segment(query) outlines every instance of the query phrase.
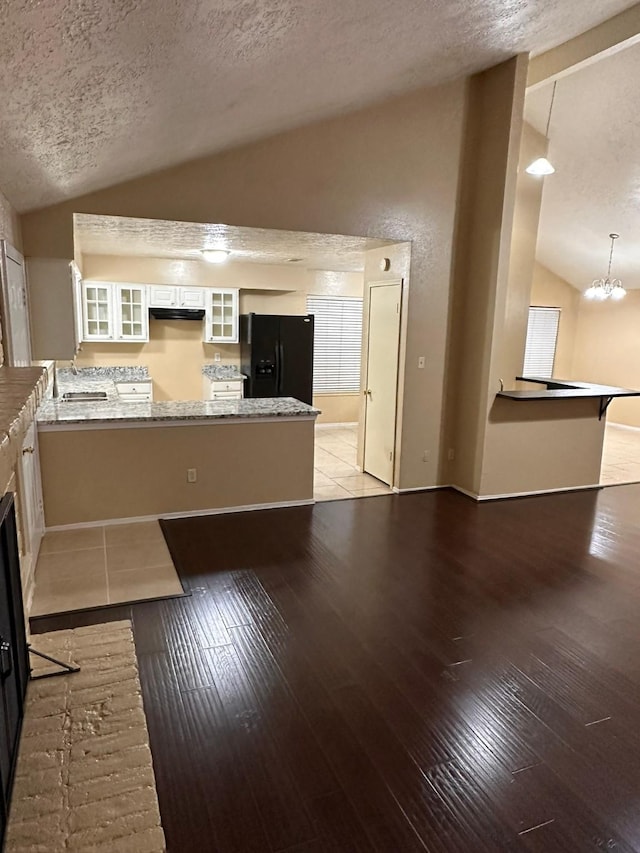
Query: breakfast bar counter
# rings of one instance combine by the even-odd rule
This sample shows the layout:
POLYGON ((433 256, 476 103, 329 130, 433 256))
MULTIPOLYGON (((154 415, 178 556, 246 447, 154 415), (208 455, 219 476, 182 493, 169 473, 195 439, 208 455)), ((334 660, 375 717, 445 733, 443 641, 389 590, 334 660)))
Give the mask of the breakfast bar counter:
POLYGON ((60 398, 44 401, 37 414, 46 523, 48 529, 80 525, 304 504, 313 502, 314 425, 318 410, 292 398, 282 398, 173 402, 119 402, 115 399, 86 402, 64 402, 60 398))

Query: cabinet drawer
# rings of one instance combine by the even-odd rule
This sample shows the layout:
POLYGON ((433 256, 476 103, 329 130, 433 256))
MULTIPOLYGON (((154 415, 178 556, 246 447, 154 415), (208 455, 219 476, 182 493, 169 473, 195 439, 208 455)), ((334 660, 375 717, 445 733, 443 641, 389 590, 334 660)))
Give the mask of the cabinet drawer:
POLYGON ((241 392, 244 384, 242 380, 237 381, 233 380, 234 381, 211 381, 211 389, 212 393, 215 393, 228 391, 241 392))
POLYGON ((210 399, 213 400, 229 400, 242 399, 242 395, 241 391, 221 391, 217 392, 212 392, 210 399))
POLYGON ((119 393, 118 398, 119 402, 152 402, 152 396, 150 392, 144 393, 119 393))
POLYGON ((119 398, 125 400, 133 400, 137 399, 152 400, 153 395, 152 386, 152 382, 130 382, 120 383, 116 382, 116 388, 119 398))

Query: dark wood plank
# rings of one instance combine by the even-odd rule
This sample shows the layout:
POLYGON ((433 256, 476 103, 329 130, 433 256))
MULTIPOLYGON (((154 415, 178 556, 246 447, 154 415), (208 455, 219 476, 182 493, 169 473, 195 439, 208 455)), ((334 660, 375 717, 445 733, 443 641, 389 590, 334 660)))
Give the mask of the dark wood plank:
POLYGON ((211 849, 219 853, 391 853, 461 853, 509 850, 555 851, 640 850, 637 791, 640 762, 640 513, 640 486, 477 504, 451 491, 320 504, 316 506, 167 521, 162 527, 189 597, 31 620, 37 647, 37 633, 125 618, 132 620, 168 852, 211 849))

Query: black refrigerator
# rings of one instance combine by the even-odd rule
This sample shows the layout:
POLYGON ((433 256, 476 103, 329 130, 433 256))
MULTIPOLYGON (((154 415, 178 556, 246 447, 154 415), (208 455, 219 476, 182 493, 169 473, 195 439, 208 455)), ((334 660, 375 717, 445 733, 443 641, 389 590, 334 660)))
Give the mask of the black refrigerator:
POLYGON ((292 397, 311 405, 313 389, 313 347, 314 315, 263 315, 251 313, 240 317, 241 368, 246 377, 244 395, 249 398, 292 397))

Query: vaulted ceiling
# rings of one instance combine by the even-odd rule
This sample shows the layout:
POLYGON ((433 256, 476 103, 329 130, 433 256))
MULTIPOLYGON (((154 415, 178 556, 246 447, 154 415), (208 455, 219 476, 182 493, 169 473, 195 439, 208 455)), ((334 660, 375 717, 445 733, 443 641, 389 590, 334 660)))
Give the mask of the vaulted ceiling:
POLYGON ((13 0, 4 4, 0 38, 0 186, 19 211, 34 209, 281 130, 354 108, 406 90, 436 83, 485 68, 521 51, 540 52, 562 42, 634 4, 626 0, 302 0, 88 0, 13 0))
MULTIPOLYGON (((578 289, 585 290, 594 279, 606 275, 610 246, 609 234, 614 231, 621 236, 616 242, 612 275, 621 278, 627 289, 640 288, 640 85, 640 45, 635 45, 576 71, 558 81, 549 130, 549 157, 557 171, 545 178, 537 250, 538 260, 578 289)), ((544 134, 549 112, 553 84, 548 84, 526 96, 525 118, 544 134)))

